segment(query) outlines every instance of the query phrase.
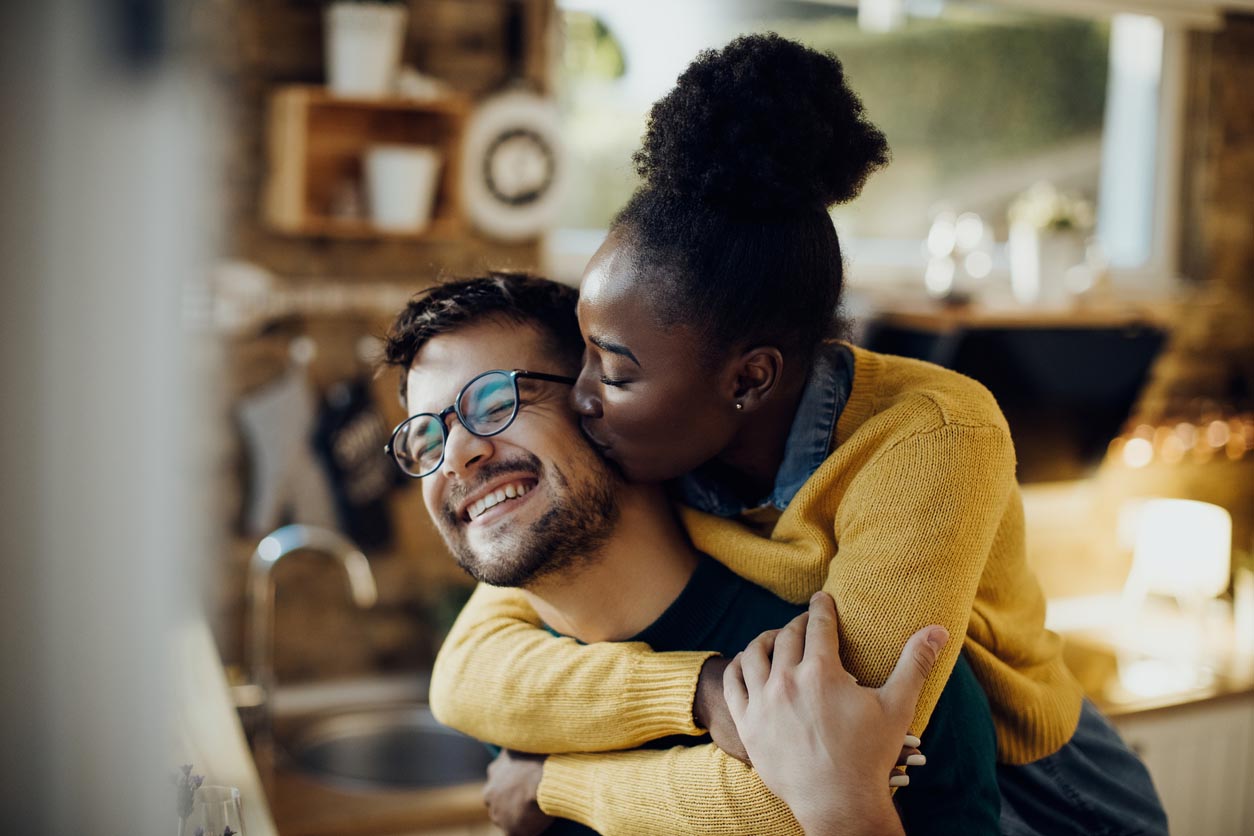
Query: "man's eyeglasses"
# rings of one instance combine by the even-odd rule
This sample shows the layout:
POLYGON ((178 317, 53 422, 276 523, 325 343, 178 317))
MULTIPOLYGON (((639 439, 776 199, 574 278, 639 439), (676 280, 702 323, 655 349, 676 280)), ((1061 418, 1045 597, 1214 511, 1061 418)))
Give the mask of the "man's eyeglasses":
POLYGON ((413 478, 421 478, 437 471, 443 462, 448 432, 446 421, 449 414, 453 412, 468 432, 479 437, 490 437, 505 431, 517 417, 520 402, 518 379, 533 379, 572 385, 576 383, 576 378, 515 369, 486 371, 473 378, 463 387, 454 403, 438 413, 420 413, 405 420, 395 428, 385 449, 405 474, 413 478))

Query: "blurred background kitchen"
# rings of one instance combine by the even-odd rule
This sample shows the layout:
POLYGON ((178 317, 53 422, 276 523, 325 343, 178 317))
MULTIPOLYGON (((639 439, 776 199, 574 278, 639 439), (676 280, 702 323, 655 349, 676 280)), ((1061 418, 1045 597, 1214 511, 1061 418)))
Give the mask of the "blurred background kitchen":
POLYGON ((953 367, 987 384, 1015 432, 1031 552, 1074 671, 1149 764, 1177 834, 1254 834, 1254 703, 1254 2, 1250 0, 635 0, 416 0, 388 3, 304 0, 54 0, 4 9, 0 28, 3 380, 3 791, 6 830, 35 833, 171 833, 177 822, 170 773, 186 762, 209 783, 239 787, 245 834, 491 834, 476 786, 486 760, 478 745, 438 729, 422 707, 426 670, 470 587, 428 524, 417 486, 398 480, 380 450, 401 414, 394 377, 373 374, 379 336, 410 294, 442 277, 521 268, 573 283, 635 183, 630 161, 649 107, 700 49, 768 29, 836 53, 893 150, 893 163, 834 216, 848 259, 846 316, 853 341, 953 367))

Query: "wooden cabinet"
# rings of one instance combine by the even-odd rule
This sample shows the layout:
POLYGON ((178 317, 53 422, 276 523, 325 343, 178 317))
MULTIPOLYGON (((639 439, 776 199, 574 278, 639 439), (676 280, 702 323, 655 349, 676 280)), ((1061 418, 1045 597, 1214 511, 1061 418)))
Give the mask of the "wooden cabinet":
POLYGON ((1245 836, 1254 832, 1254 795, 1247 789, 1254 785, 1254 691, 1225 698, 1164 708, 1156 711, 1118 716, 1112 719, 1127 743, 1140 755, 1149 770, 1168 816, 1171 832, 1180 836, 1245 836))
POLYGON ((272 229, 294 235, 351 238, 451 239, 464 235, 467 226, 462 208, 459 183, 462 139, 470 104, 466 98, 450 95, 428 101, 401 99, 350 99, 334 97, 321 87, 293 86, 278 89, 271 98, 268 130, 269 166, 263 204, 264 219, 272 229), (430 224, 423 231, 411 233, 383 231, 369 223, 363 176, 363 159, 368 147, 378 144, 424 145, 438 149, 443 159, 430 224))

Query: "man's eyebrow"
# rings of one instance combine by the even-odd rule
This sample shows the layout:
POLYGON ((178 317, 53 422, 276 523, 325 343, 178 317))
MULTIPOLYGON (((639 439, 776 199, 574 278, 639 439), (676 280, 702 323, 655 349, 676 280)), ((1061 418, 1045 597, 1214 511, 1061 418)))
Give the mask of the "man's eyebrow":
POLYGON ((593 336, 588 340, 601 349, 627 358, 640 367, 640 363, 630 349, 625 346, 607 341, 601 338, 593 336))

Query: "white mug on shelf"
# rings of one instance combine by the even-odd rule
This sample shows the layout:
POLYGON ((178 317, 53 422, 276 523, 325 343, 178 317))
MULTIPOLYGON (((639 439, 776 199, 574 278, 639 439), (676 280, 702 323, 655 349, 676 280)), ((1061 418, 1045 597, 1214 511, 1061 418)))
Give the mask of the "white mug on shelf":
POLYGON ((334 2, 327 6, 325 12, 325 43, 327 85, 335 95, 378 97, 391 94, 398 74, 405 35, 408 12, 406 5, 388 2, 334 2))
POLYGON ((368 147, 365 157, 365 166, 367 193, 371 222, 380 229, 398 232, 420 232, 429 225, 438 188, 442 154, 437 149, 425 146, 382 144, 368 147))

